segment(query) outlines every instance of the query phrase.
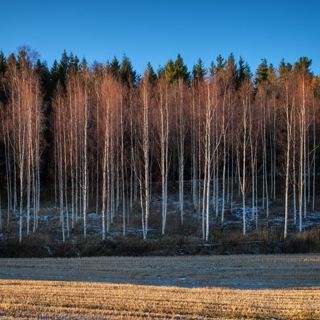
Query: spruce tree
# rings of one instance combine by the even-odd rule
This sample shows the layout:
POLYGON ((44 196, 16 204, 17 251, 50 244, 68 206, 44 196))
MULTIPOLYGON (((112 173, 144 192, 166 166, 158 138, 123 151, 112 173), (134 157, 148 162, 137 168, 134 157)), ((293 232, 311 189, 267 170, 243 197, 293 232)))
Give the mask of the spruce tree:
POLYGON ((135 83, 136 81, 137 76, 135 71, 133 69, 132 64, 128 57, 125 55, 124 55, 121 63, 120 70, 119 69, 121 79, 123 82, 124 83, 129 85, 135 83))
POLYGON ((192 74, 192 79, 195 81, 202 81, 204 78, 206 74, 206 69, 204 67, 202 60, 199 58, 197 62, 193 67, 192 74))

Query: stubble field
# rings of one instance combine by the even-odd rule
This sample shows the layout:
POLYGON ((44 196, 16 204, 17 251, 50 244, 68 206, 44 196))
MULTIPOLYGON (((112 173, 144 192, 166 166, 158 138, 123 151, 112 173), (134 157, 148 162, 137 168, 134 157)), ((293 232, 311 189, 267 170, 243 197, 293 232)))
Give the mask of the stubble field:
POLYGON ((7 319, 249 319, 320 319, 320 255, 242 255, 234 256, 136 257, 113 257, 58 259, 0 259, 0 318, 7 319))

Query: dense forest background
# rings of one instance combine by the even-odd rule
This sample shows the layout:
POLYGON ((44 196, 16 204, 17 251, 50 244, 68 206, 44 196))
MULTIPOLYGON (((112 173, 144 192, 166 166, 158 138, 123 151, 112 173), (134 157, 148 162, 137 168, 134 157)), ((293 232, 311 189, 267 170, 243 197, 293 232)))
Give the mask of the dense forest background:
POLYGON ((203 240, 208 241, 214 224, 222 227, 228 223, 228 219, 240 219, 242 235, 259 228, 262 221, 281 218, 282 235, 285 239, 290 232, 302 232, 309 215, 313 216, 319 210, 318 189, 320 133, 319 129, 320 79, 310 70, 311 60, 304 56, 292 65, 283 60, 276 67, 263 59, 255 72, 251 71, 248 64, 241 58, 237 62, 232 54, 226 59, 219 55, 207 70, 200 59, 189 72, 180 55, 155 71, 149 63, 143 75, 138 75, 126 55, 120 61, 115 58, 110 62, 88 64, 85 59, 80 62, 77 56, 64 52, 60 60, 54 62, 50 69, 29 49, 24 48, 8 56, 0 55, 0 181, 1 193, 0 228, 7 237, 14 236, 20 241, 37 233, 41 216, 46 209, 53 205, 52 215, 58 216, 59 239, 64 242, 69 239, 76 228, 81 228, 84 239, 88 237, 88 212, 95 212, 99 221, 98 235, 103 241, 111 233, 116 220, 124 237, 137 218, 141 237, 147 240, 151 214, 159 217, 159 234, 166 234, 168 226, 167 220, 174 197, 181 226, 185 224, 189 214, 196 218, 193 222, 203 240))

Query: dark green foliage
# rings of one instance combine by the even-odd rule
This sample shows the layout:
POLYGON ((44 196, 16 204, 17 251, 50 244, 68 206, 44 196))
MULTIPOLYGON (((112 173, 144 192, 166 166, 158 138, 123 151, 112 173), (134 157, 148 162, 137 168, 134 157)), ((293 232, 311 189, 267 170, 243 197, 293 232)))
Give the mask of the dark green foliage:
POLYGON ((50 71, 52 81, 54 79, 58 79, 59 71, 59 66, 57 60, 54 60, 53 64, 50 71))
POLYGON ((82 74, 86 74, 89 70, 89 68, 87 60, 84 58, 83 58, 80 64, 80 71, 82 74))
POLYGON ((157 76, 154 71, 150 63, 150 61, 147 65, 146 70, 144 74, 144 75, 148 80, 149 82, 153 84, 156 81, 157 77, 157 76))
POLYGON ((188 81, 189 79, 189 73, 187 67, 184 63, 182 58, 180 54, 179 53, 174 64, 174 80, 181 79, 184 81, 188 81))
POLYGON ((160 66, 157 70, 157 74, 156 74, 158 79, 162 78, 160 77, 165 77, 165 67, 160 66))
POLYGON ((181 79, 185 82, 188 82, 190 78, 190 75, 188 71, 187 67, 184 63, 182 58, 180 54, 178 54, 176 59, 174 63, 172 59, 168 61, 165 67, 165 73, 166 79, 168 83, 172 83, 177 80, 181 79))
POLYGON ((55 60, 50 71, 51 75, 51 93, 52 95, 58 83, 64 88, 65 88, 65 83, 67 75, 67 73, 69 69, 70 58, 67 54, 66 50, 63 51, 60 61, 55 60))
POLYGON ((105 69, 102 63, 100 63, 96 61, 94 61, 93 66, 92 66, 94 74, 98 76, 102 76, 102 73, 103 75, 105 69))
POLYGON ((58 79, 60 83, 64 85, 65 83, 67 73, 68 69, 69 62, 69 58, 65 50, 64 51, 60 60, 60 62, 58 66, 58 79))
POLYGON ((284 79, 288 79, 292 71, 292 65, 289 63, 287 63, 282 59, 279 66, 279 78, 283 80, 284 79))
POLYGON ((266 59, 262 59, 261 62, 258 67, 256 72, 256 76, 255 81, 257 85, 264 83, 268 80, 268 73, 269 69, 268 64, 266 59))
POLYGON ((174 79, 175 81, 174 74, 174 63, 172 59, 170 59, 167 63, 165 67, 165 71, 164 71, 166 79, 167 82, 169 83, 173 83, 174 79))
POLYGON ((276 90, 277 84, 277 75, 275 70, 272 64, 270 64, 268 70, 268 77, 267 79, 270 86, 270 89, 274 90, 272 91, 276 90))
POLYGON ((25 66, 30 66, 32 64, 30 58, 30 53, 29 49, 25 48, 23 48, 18 51, 17 60, 17 65, 20 69, 21 66, 21 68, 25 66))
POLYGON ((310 66, 311 68, 312 60, 306 57, 300 57, 298 61, 295 63, 294 67, 294 71, 303 75, 311 75, 310 66))
POLYGON ((192 74, 192 79, 195 81, 202 81, 204 78, 206 74, 206 69, 204 67, 202 60, 199 58, 197 62, 193 67, 192 74))
POLYGON ((240 57, 238 64, 239 65, 238 70, 237 81, 237 88, 239 88, 243 82, 243 81, 247 80, 251 78, 251 73, 249 65, 244 61, 242 57, 240 57))
POLYGON ((137 79, 137 77, 136 73, 133 69, 132 64, 128 57, 124 55, 123 57, 119 71, 122 82, 128 85, 131 85, 135 83, 137 79))
POLYGON ((71 52, 69 59, 69 68, 73 70, 74 71, 79 71, 79 59, 76 54, 75 57, 71 52))
POLYGON ((236 87, 237 82, 237 78, 238 72, 234 57, 233 53, 232 55, 231 53, 225 65, 225 71, 223 76, 224 78, 225 85, 233 87, 236 87))
POLYGON ((43 94, 43 97, 45 102, 49 102, 51 98, 51 93, 49 89, 50 87, 50 72, 45 62, 41 62, 41 61, 42 60, 38 59, 35 66, 35 70, 37 74, 38 74, 41 82, 41 90, 43 94))
POLYGON ((212 62, 211 61, 210 72, 211 77, 213 77, 217 74, 223 71, 224 71, 226 63, 224 60, 224 58, 219 54, 216 59, 216 63, 212 62))
POLYGON ((0 74, 4 74, 6 67, 6 58, 2 51, 0 53, 0 74))
POLYGON ((118 60, 115 56, 111 62, 112 63, 107 63, 107 71, 110 72, 115 79, 119 79, 120 77, 120 65, 118 60))
POLYGON ((224 70, 226 63, 224 60, 224 58, 219 54, 216 60, 217 63, 216 68, 216 72, 220 72, 224 70))

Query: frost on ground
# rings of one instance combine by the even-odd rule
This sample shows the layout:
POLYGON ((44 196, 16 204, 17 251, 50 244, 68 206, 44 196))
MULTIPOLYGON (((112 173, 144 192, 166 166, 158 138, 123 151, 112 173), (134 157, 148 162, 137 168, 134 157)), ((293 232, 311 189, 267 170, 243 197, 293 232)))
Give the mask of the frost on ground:
MULTIPOLYGON (((245 212, 246 229, 248 233, 266 228, 272 231, 276 230, 282 232, 284 224, 284 212, 283 203, 278 201, 269 201, 269 217, 267 217, 266 206, 266 202, 258 201, 257 207, 252 207, 252 199, 247 197, 245 212)), ((226 233, 230 231, 242 232, 243 220, 243 210, 241 197, 235 195, 231 204, 230 197, 226 196, 224 215, 225 219, 221 221, 222 200, 221 196, 215 199, 211 198, 210 203, 210 213, 209 217, 210 231, 215 227, 226 233)), ((55 243, 62 242, 60 212, 58 207, 51 203, 42 206, 38 218, 38 234, 49 234, 53 238, 55 243)), ((184 221, 192 227, 190 232, 194 232, 196 236, 201 236, 202 218, 202 214, 201 210, 195 208, 191 199, 190 186, 186 181, 185 186, 184 209, 184 221)), ((167 233, 175 234, 181 234, 182 230, 179 227, 180 216, 179 197, 178 193, 172 193, 168 195, 167 233)), ((150 210, 149 229, 149 235, 160 235, 161 229, 161 196, 154 194, 152 198, 150 210)), ((138 202, 130 213, 127 209, 125 235, 132 236, 142 237, 141 216, 141 210, 138 202)), ((102 220, 101 213, 92 205, 87 212, 87 234, 101 237, 102 233, 102 220)), ((107 239, 115 239, 123 235, 123 228, 122 224, 123 220, 121 206, 119 206, 111 226, 110 232, 107 233, 107 239)), ((308 210, 302 220, 302 230, 307 230, 315 228, 320 228, 320 211, 314 211, 308 210)), ((17 239, 19 212, 11 222, 10 233, 0 232, 0 240, 11 239, 17 239)), ((70 240, 76 241, 82 238, 82 231, 83 225, 81 213, 78 213, 75 227, 70 233, 70 240)), ((298 212, 297 213, 295 223, 292 211, 290 208, 288 220, 289 235, 299 231, 298 225, 299 221, 298 212)), ((72 213, 70 202, 65 209, 65 220, 68 212, 70 220, 72 213)), ((2 208, 3 221, 6 215, 5 210, 2 208)), ((24 212, 23 220, 26 225, 26 212, 24 212)), ((31 207, 31 218, 33 215, 33 210, 31 207)))

